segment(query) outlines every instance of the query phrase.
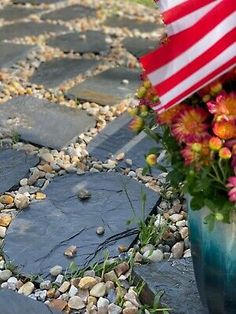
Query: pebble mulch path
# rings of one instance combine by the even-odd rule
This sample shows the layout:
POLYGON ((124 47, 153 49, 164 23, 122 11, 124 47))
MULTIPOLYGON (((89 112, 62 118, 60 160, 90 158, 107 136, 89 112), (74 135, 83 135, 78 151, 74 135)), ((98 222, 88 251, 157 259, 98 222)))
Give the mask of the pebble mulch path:
POLYGON ((11 307, 5 303, 4 314, 14 313, 14 305, 33 313, 47 313, 47 308, 43 309, 18 294, 43 302, 53 308, 65 313, 136 314, 142 307, 137 289, 131 279, 131 263, 153 262, 190 256, 186 210, 170 188, 166 188, 165 173, 155 173, 151 175, 142 176, 143 156, 150 143, 144 135, 135 136, 127 130, 128 116, 122 115, 130 104, 136 103, 133 96, 138 85, 140 69, 136 57, 152 48, 162 35, 163 31, 158 12, 152 9, 133 4, 108 0, 92 1, 69 0, 65 1, 45 0, 0 0, 0 7, 0 145, 0 243, 2 247, 0 257, 0 284, 2 288, 18 292, 17 297, 9 291, 0 291, 0 299, 11 297, 11 307), (143 185, 148 197, 147 216, 155 206, 156 213, 153 223, 155 228, 162 229, 168 224, 158 245, 139 242, 132 246, 137 234, 137 222, 125 229, 125 221, 138 217, 132 216, 124 186, 118 187, 122 180, 130 182, 132 195, 131 200, 137 209, 141 207, 139 186, 143 185), (88 265, 92 261, 91 252, 101 260, 104 249, 111 247, 111 254, 120 258, 105 260, 105 266, 93 265, 92 269, 82 272, 76 264, 88 265), (161 201, 160 194, 164 191, 166 197, 161 201))

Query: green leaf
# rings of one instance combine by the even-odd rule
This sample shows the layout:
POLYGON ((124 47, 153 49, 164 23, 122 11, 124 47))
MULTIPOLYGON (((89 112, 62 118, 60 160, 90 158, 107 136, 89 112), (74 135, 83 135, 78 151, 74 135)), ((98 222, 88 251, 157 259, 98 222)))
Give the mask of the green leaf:
POLYGON ((215 215, 211 213, 210 215, 209 213, 209 215, 205 217, 205 221, 204 221, 208 226, 209 231, 212 231, 214 229, 215 223, 215 215))
POLYGON ((204 197, 203 195, 199 193, 200 194, 196 194, 192 197, 190 205, 192 210, 194 211, 196 210, 200 210, 204 205, 204 197))

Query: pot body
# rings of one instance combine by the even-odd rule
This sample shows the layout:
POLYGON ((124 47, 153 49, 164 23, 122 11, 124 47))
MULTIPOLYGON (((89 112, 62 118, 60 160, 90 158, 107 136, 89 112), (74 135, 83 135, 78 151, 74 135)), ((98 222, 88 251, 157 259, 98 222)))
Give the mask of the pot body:
POLYGON ((209 214, 209 210, 206 207, 199 211, 193 211, 189 207, 189 223, 191 247, 192 256, 196 280, 203 305, 208 308, 210 314, 236 314, 236 224, 234 220, 231 224, 227 224, 219 222, 216 223, 213 231, 209 231, 208 225, 204 223, 204 218, 209 214))

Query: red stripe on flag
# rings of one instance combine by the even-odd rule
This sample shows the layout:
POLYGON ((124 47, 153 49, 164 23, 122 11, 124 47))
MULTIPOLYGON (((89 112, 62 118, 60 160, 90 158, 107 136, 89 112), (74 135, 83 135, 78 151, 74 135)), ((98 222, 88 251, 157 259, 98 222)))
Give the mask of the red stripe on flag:
POLYGON ((188 49, 195 44, 209 32, 212 30, 229 15, 236 10, 236 1, 226 1, 220 3, 201 19, 193 26, 191 28, 172 36, 170 41, 165 45, 161 47, 157 50, 148 54, 146 56, 139 58, 147 74, 152 72, 163 66, 177 57, 188 49), (169 50, 168 54, 166 54, 166 50, 169 50))
MULTIPOLYGON (((161 96, 173 88, 180 82, 186 79, 198 69, 202 67, 208 63, 232 44, 235 42, 236 36, 236 29, 233 29, 222 38, 215 44, 206 51, 201 55, 188 64, 175 74, 171 76, 171 77, 160 83, 156 85, 156 90, 158 91, 158 95, 161 96)), ((168 54, 168 49, 166 49, 166 54, 168 54)))
POLYGON ((208 75, 188 89, 176 97, 160 109, 161 110, 166 110, 175 105, 179 103, 197 91, 213 81, 218 77, 222 75, 229 70, 235 66, 236 61, 236 57, 233 57, 233 58, 208 75))
MULTIPOLYGON (((171 23, 205 6, 206 5, 216 1, 217 0, 188 0, 178 5, 173 8, 163 12, 162 14, 164 22, 167 24, 171 23)), ((228 0, 224 0, 226 1, 228 0)))

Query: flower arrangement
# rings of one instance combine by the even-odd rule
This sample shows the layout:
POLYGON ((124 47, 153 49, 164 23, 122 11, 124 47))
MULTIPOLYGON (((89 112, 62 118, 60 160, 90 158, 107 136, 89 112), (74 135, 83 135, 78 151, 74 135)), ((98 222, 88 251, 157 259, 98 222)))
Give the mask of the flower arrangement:
POLYGON ((236 76, 236 68, 226 74, 174 107, 160 114, 155 113, 152 109, 159 101, 155 91, 149 81, 144 76, 142 85, 137 92, 140 106, 129 109, 133 119, 130 125, 131 129, 138 132, 144 130, 157 142, 161 144, 161 148, 155 147, 146 155, 146 165, 144 172, 148 171, 152 167, 158 167, 162 170, 170 163, 172 168, 167 177, 173 186, 179 186, 183 182, 183 192, 191 195, 191 208, 195 211, 207 206, 211 213, 205 218, 212 229, 216 220, 230 224, 231 215, 236 209, 236 94, 235 90, 236 76), (157 163, 159 153, 163 148, 166 152, 166 165, 157 163))

